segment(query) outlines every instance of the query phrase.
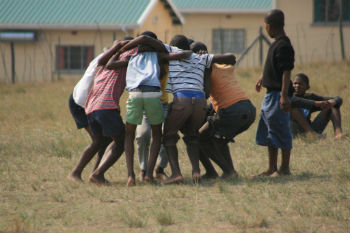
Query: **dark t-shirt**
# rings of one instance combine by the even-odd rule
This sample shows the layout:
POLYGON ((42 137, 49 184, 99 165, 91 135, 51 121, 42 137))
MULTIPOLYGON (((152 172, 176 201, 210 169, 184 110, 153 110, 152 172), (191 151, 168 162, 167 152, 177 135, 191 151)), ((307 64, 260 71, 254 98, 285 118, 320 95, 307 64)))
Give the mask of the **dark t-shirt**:
POLYGON ((309 121, 312 113, 317 111, 321 111, 321 108, 314 106, 314 101, 324 101, 328 100, 333 99, 335 100, 337 104, 333 107, 337 108, 341 106, 342 102, 342 98, 338 97, 339 96, 333 97, 325 97, 321 96, 311 93, 307 93, 302 96, 293 96, 291 99, 291 107, 294 108, 300 108, 309 110, 304 112, 308 113, 307 114, 306 117, 309 121))
POLYGON ((288 37, 286 35, 275 40, 269 48, 265 63, 264 69, 263 73, 262 86, 267 88, 269 90, 275 90, 280 91, 282 86, 282 76, 284 71, 291 71, 294 67, 294 50, 288 37))

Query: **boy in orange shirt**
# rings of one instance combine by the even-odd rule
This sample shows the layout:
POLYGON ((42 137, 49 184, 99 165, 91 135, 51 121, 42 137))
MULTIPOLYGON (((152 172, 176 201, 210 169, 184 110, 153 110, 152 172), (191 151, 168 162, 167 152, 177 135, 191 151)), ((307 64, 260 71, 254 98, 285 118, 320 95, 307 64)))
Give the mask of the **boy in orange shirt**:
MULTIPOLYGON (((234 69, 233 65, 217 64, 214 63, 211 68, 210 81, 210 96, 212 105, 215 112, 214 115, 208 117, 207 122, 200 128, 200 160, 207 171, 203 178, 216 178, 218 175, 209 158, 213 160, 223 171, 222 178, 236 176, 237 174, 234 168, 228 144, 237 135, 248 129, 255 119, 256 113, 256 109, 249 100, 244 91, 242 90, 234 76, 234 69)), ((191 50, 196 53, 207 53, 207 48, 202 42, 195 42, 191 44, 191 50)))

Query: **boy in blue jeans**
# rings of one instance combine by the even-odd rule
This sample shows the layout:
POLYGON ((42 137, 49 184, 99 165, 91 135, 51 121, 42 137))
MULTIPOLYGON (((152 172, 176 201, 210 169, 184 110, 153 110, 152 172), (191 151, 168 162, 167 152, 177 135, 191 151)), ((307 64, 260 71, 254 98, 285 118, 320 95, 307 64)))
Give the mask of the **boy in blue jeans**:
POLYGON ((290 117, 290 105, 288 93, 290 82, 291 71, 294 67, 294 50, 289 39, 286 35, 284 29, 284 15, 282 11, 278 9, 273 9, 265 17, 265 28, 270 37, 276 39, 270 47, 267 55, 262 77, 260 77, 256 84, 256 91, 260 92, 262 86, 266 88, 267 92, 264 98, 261 108, 261 113, 256 136, 256 144, 268 147, 269 162, 269 166, 268 170, 260 174, 260 176, 269 176, 290 175, 289 163, 292 146, 292 136, 289 123, 290 117), (280 169, 277 171, 277 160, 279 147, 282 151, 282 161, 280 169))

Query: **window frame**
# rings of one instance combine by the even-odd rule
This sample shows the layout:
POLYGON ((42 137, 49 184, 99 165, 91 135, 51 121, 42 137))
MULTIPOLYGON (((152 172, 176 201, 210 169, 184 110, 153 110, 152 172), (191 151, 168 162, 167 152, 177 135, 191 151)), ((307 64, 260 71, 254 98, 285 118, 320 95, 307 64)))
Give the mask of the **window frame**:
MULTIPOLYGON (((328 19, 329 11, 329 2, 332 1, 337 1, 335 0, 314 0, 313 3, 313 20, 312 25, 315 26, 335 26, 339 24, 339 16, 337 20, 331 21, 328 19), (322 16, 317 16, 317 14, 324 14, 325 19, 318 19, 318 17, 322 18, 322 16), (320 1, 325 1, 325 6, 323 10, 322 8, 322 2, 320 1)), ((350 3, 347 3, 349 5, 346 5, 346 0, 342 0, 343 6, 342 5, 343 11, 343 17, 342 24, 345 25, 350 25, 350 3), (347 17, 349 18, 347 20, 346 16, 347 17), (348 11, 348 12, 345 11, 349 10, 348 11), (346 6, 347 6, 347 10, 346 7, 346 6), (347 13, 348 15, 345 14, 347 13)))
POLYGON ((245 28, 213 28, 212 31, 212 52, 215 53, 224 53, 228 52, 233 53, 242 53, 246 48, 247 32, 245 28), (220 37, 223 41, 221 46, 221 41, 220 44, 218 45, 216 44, 217 40, 215 34, 218 32, 223 34, 226 33, 232 33, 233 35, 230 39, 230 40, 235 39, 235 34, 240 33, 242 33, 243 37, 242 41, 235 41, 233 45, 237 45, 237 43, 243 43, 240 45, 235 47, 231 50, 226 50, 225 47, 233 48, 229 46, 226 46, 226 43, 230 43, 225 41, 225 38, 228 38, 224 36, 220 37))
POLYGON ((87 68, 89 64, 93 59, 95 54, 95 46, 93 45, 56 45, 56 72, 73 73, 84 73, 87 68), (72 51, 71 51, 73 47, 79 47, 80 49, 80 69, 76 69, 72 68, 72 51), (61 54, 62 50, 63 49, 69 53, 66 57, 63 51, 63 55, 61 54), (84 54, 84 49, 86 49, 85 52, 87 54, 84 54), (84 58, 86 59, 84 62, 84 58))

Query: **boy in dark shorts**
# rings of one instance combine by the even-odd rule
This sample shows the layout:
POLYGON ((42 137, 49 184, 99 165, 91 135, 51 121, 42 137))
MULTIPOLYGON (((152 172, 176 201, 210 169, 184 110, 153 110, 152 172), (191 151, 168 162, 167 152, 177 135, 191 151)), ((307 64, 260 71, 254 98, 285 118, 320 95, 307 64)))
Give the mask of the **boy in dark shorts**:
POLYGON ((92 141, 90 145, 86 147, 79 161, 70 174, 68 178, 74 181, 82 182, 81 174, 86 165, 88 164, 94 155, 98 152, 98 156, 95 164, 93 170, 96 170, 101 160, 107 146, 111 142, 111 138, 105 138, 107 137, 99 138, 92 134, 91 129, 88 123, 87 117, 85 111, 85 103, 94 78, 99 68, 98 63, 99 58, 104 54, 102 53, 92 60, 89 65, 83 76, 79 81, 74 88, 73 92, 69 99, 69 105, 70 111, 75 121, 76 125, 78 129, 84 128, 88 133, 92 141))
POLYGON ((261 113, 256 136, 256 144, 268 147, 269 163, 269 169, 259 175, 263 176, 269 176, 290 175, 290 170, 289 165, 292 146, 292 137, 289 123, 290 117, 290 105, 288 93, 290 81, 291 71, 294 67, 294 50, 289 39, 286 35, 284 29, 284 15, 282 11, 278 9, 273 9, 265 17, 265 28, 270 37, 275 39, 268 51, 265 63, 263 74, 256 83, 256 91, 260 92, 262 86, 267 89, 261 108, 261 113), (277 167, 278 149, 282 149, 282 161, 279 171, 277 167))
POLYGON ((291 123, 291 127, 293 136, 297 136, 298 134, 307 133, 315 134, 320 136, 326 127, 330 120, 333 124, 335 138, 341 138, 342 136, 341 117, 340 108, 342 104, 342 98, 338 97, 325 97, 321 96, 311 93, 305 93, 310 87, 309 83, 309 79, 304 73, 300 73, 295 76, 293 82, 294 94, 291 100, 291 105, 292 109, 291 116, 292 116, 291 123), (311 120, 311 114, 318 111, 320 112, 312 122, 311 120))
MULTIPOLYGON (((199 139, 200 145, 200 160, 206 170, 206 174, 201 178, 214 178, 219 177, 209 158, 215 162, 223 171, 222 178, 238 176, 234 168, 228 144, 234 137, 248 129, 255 119, 256 110, 238 83, 234 76, 234 69, 233 65, 216 64, 212 64, 211 71, 208 75, 210 79, 210 99, 215 113, 208 117, 204 125, 199 130, 200 135, 199 139)), ((195 42, 190 45, 192 51, 196 53, 207 53, 207 48, 202 42, 195 42)))
POLYGON ((104 174, 119 158, 124 151, 124 145, 125 127, 120 114, 119 100, 125 88, 125 78, 128 61, 135 52, 133 49, 121 54, 117 53, 121 47, 125 45, 128 41, 124 40, 116 43, 99 59, 99 65, 102 66, 95 78, 93 87, 90 91, 86 104, 85 112, 86 112, 89 124, 91 127, 93 134, 100 138, 106 137, 110 137, 114 140, 107 149, 106 153, 102 162, 96 170, 89 176, 89 181, 99 184, 105 184, 106 182, 104 174))

